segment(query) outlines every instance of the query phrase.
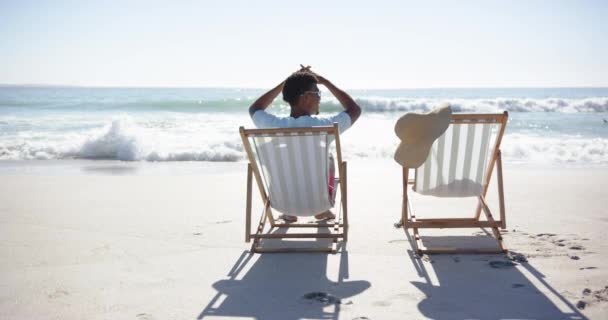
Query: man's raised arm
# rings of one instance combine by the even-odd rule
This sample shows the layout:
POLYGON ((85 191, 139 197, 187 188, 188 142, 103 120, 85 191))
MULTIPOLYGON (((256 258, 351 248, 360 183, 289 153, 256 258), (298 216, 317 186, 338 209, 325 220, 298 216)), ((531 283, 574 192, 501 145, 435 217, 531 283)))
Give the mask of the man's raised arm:
POLYGON ((345 92, 334 85, 328 80, 318 74, 314 74, 317 78, 318 82, 328 88, 330 92, 334 95, 343 107, 345 112, 350 116, 351 120, 351 126, 358 119, 361 113, 361 109, 359 105, 345 92))
POLYGON ((272 102, 277 96, 281 92, 285 82, 285 80, 278 85, 274 88, 264 94, 255 101, 249 108, 249 113, 252 118, 254 113, 259 110, 265 110, 272 102))

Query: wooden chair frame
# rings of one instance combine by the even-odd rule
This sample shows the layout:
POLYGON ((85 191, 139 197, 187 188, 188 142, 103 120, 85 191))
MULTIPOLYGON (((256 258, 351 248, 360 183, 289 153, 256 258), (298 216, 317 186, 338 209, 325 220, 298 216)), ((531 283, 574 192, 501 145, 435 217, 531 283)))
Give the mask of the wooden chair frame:
POLYGON ((345 243, 348 237, 347 186, 347 167, 346 162, 342 160, 338 123, 332 126, 318 127, 294 128, 252 129, 239 128, 240 133, 249 162, 247 166, 247 183, 245 237, 247 243, 253 239, 251 251, 255 253, 290 252, 323 252, 336 253, 338 249, 338 240, 341 239, 345 243), (333 223, 320 222, 314 223, 278 223, 273 214, 268 193, 264 185, 257 162, 248 138, 251 135, 283 133, 287 135, 294 133, 303 133, 306 132, 319 132, 334 136, 335 140, 338 174, 337 181, 340 187, 340 202, 342 210, 342 217, 338 214, 333 223), (300 247, 264 248, 260 243, 262 239, 333 239, 332 247, 300 247), (252 193, 252 176, 255 177, 264 207, 258 224, 254 231, 251 227, 252 193), (280 228, 290 229, 295 228, 304 228, 329 229, 330 233, 272 233, 280 228), (265 231, 267 220, 270 228, 265 231))
POLYGON ((478 198, 478 204, 474 216, 469 218, 417 218, 410 206, 407 187, 411 184, 415 184, 415 178, 409 181, 409 168, 403 167, 403 182, 402 225, 409 238, 408 228, 412 228, 414 241, 411 242, 418 254, 431 253, 507 253, 499 228, 506 229, 506 221, 500 145, 508 119, 508 112, 500 114, 452 114, 451 124, 472 123, 500 123, 501 126, 497 135, 490 161, 484 179, 482 193, 478 198), (472 249, 450 248, 427 248, 422 243, 418 229, 422 228, 491 228, 494 237, 498 244, 498 249, 472 249), (498 201, 499 205, 500 219, 496 220, 493 216, 485 199, 495 164, 497 168, 498 201), (485 213, 486 220, 480 220, 481 210, 485 213))

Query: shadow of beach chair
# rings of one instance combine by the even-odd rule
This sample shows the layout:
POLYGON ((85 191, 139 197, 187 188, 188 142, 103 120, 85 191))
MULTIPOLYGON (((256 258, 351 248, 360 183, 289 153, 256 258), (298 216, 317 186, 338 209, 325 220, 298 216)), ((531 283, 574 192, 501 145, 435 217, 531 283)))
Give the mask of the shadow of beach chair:
POLYGON ((555 288, 551 284, 543 273, 527 261, 514 262, 505 257, 493 255, 483 255, 461 259, 457 255, 449 256, 433 256, 432 263, 427 263, 412 251, 408 250, 409 256, 420 278, 409 282, 425 295, 417 304, 422 318, 429 319, 557 319, 584 320, 588 319, 574 304, 555 288))
POLYGON ((342 311, 351 312, 352 299, 371 287, 370 282, 363 280, 350 280, 348 250, 344 249, 334 256, 313 254, 292 255, 288 257, 284 255, 256 255, 246 251, 242 253, 224 279, 218 280, 212 286, 216 292, 196 319, 216 319, 223 317, 245 319, 277 319, 286 320, 309 319, 343 319, 342 311))
POLYGON ((305 128, 247 129, 240 127, 240 132, 249 162, 247 178, 246 223, 245 238, 248 243, 253 239, 252 252, 336 252, 339 238, 346 243, 348 228, 346 175, 346 162, 342 162, 338 125, 333 126, 305 128), (341 214, 337 214, 334 222, 292 223, 281 223, 273 213, 273 209, 287 215, 306 217, 321 213, 334 206, 338 183, 340 188, 341 214), (253 232, 251 227, 252 209, 252 176, 255 177, 264 207, 258 224, 253 232), (333 179, 334 184, 330 186, 330 144, 335 141, 338 177, 333 179), (316 246, 301 246, 308 241, 297 241, 304 239, 314 240, 327 239, 332 245, 319 246, 317 241, 312 241, 316 246), (299 239, 295 241, 284 241, 278 246, 263 245, 273 239, 299 239), (291 233, 289 229, 300 229, 299 233, 291 233), (303 230, 312 230, 317 232, 303 232, 303 230))
POLYGON ((508 119, 508 112, 500 114, 453 114, 448 128, 433 144, 426 161, 416 169, 414 179, 409 180, 409 168, 403 167, 403 186, 402 225, 407 234, 409 228, 413 230, 413 245, 418 254, 429 253, 499 253, 506 252, 499 229, 506 226, 500 145, 508 119), (413 191, 419 194, 443 198, 454 198, 477 197, 477 208, 472 217, 456 218, 419 218, 412 210, 409 202, 407 186, 413 184, 413 191), (425 247, 418 231, 424 228, 490 228, 499 248, 461 248, 445 246, 425 247), (500 217, 496 220, 487 204, 486 196, 494 167, 497 166, 497 186, 500 217), (481 212, 485 214, 486 220, 481 220, 481 212))

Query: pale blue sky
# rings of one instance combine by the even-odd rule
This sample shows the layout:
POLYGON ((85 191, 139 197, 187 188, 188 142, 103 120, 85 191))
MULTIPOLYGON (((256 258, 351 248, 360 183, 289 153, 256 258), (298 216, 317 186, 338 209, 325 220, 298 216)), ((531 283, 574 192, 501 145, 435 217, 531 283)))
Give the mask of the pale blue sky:
POLYGON ((496 87, 608 86, 608 1, 301 1, 296 4, 284 1, 58 1, 0 0, 0 83, 31 83, 106 86, 217 86, 265 88, 277 84, 301 63, 309 64, 337 84, 346 88, 496 87))

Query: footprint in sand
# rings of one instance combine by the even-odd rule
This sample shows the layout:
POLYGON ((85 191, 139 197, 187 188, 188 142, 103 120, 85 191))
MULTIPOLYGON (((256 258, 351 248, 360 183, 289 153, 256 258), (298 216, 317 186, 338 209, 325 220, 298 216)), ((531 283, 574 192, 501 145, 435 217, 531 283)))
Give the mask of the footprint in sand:
POLYGON ((304 299, 323 303, 328 305, 331 304, 352 304, 352 302, 348 301, 344 302, 340 299, 332 295, 325 292, 312 292, 305 294, 303 297, 304 299))
POLYGON ((556 234, 550 233, 540 233, 536 235, 539 237, 551 237, 556 236, 556 234))
POLYGON ((520 263, 528 262, 528 260, 526 256, 520 253, 513 251, 509 251, 507 254, 507 258, 512 261, 514 261, 520 263))
POLYGON ((140 313, 136 315, 136 318, 139 320, 150 320, 155 319, 152 316, 152 315, 145 313, 140 313))
POLYGON ((583 309, 587 306, 596 305, 594 304, 604 303, 608 302, 608 286, 606 286, 602 289, 596 290, 592 290, 586 287, 582 292, 583 298, 577 302, 577 308, 583 309))
MULTIPOLYGON (((531 252, 526 252, 526 258, 536 257, 575 256, 572 251, 576 250, 580 252, 577 256, 581 259, 583 254, 591 253, 584 246, 580 244, 580 241, 588 238, 581 238, 575 234, 538 233, 528 233, 519 231, 519 233, 512 233, 513 238, 509 239, 527 245, 531 252)), ((523 262, 515 259, 510 259, 516 262, 523 262)), ((575 260, 578 258, 573 258, 571 259, 575 260)))
POLYGON ((567 240, 563 239, 558 239, 554 241, 551 242, 554 244, 558 246, 563 247, 565 246, 565 243, 563 243, 567 240))

